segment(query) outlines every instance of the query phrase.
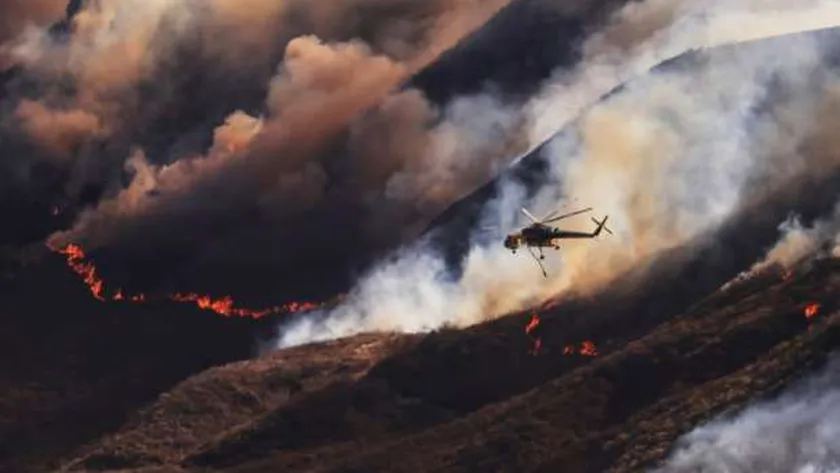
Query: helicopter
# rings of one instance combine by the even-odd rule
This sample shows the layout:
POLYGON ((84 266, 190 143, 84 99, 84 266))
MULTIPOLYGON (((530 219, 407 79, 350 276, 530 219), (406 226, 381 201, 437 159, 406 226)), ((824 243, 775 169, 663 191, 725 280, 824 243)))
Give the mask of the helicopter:
POLYGON ((533 223, 516 232, 506 235, 503 244, 515 254, 519 246, 524 246, 538 263, 545 277, 548 277, 541 260, 545 259, 543 248, 561 249, 556 240, 574 238, 594 238, 600 235, 602 229, 612 235, 614 233, 606 225, 608 215, 599 221, 592 216, 591 220, 597 225, 593 232, 583 232, 564 230, 548 225, 549 223, 591 211, 591 206, 584 209, 557 216, 555 210, 539 220, 525 208, 521 208, 522 213, 533 223), (534 252, 532 248, 536 248, 539 253, 539 258, 534 252))

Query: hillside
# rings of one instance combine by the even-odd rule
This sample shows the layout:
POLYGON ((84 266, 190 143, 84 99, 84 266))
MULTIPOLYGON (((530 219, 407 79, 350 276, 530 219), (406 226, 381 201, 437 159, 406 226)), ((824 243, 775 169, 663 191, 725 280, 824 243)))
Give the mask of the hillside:
MULTIPOLYGON (((288 350, 257 360, 215 368, 180 384, 141 412, 120 430, 85 448, 79 458, 67 464, 71 471, 85 466, 89 472, 169 464, 167 471, 228 471, 232 472, 315 471, 493 471, 634 471, 663 459, 676 439, 704 419, 754 400, 756 395, 771 395, 820 364, 840 343, 840 328, 836 314, 840 262, 825 259, 785 280, 772 272, 719 291, 685 313, 673 316, 629 344, 597 337, 597 356, 563 355, 561 347, 575 342, 549 329, 542 333, 545 350, 538 356, 528 355, 529 340, 523 332, 526 314, 512 316, 488 327, 429 335, 417 344, 415 337, 369 336, 288 350), (488 401, 488 391, 507 392, 510 382, 529 378, 532 386, 518 394, 500 394, 488 401), (459 389, 451 383, 471 374, 473 390, 459 389), (818 314, 806 317, 805 308, 819 303, 818 314), (515 365, 515 374, 496 369, 499 365, 515 365), (468 373, 458 373, 458 366, 471 367, 468 373)), ((561 315, 542 314, 543 322, 562 321, 561 315)))

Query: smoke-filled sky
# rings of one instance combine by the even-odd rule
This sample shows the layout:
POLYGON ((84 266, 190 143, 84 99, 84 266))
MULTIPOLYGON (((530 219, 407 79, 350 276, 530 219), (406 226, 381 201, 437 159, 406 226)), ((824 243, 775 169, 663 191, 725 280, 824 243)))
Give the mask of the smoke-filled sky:
MULTIPOLYGON (((49 25, 58 20, 64 15, 67 4, 67 0, 1 0, 0 7, 1 14, 0 19, 0 45, 20 34, 28 27, 41 27, 49 25)), ((0 71, 8 66, 7 59, 0 51, 0 71)))
POLYGON ((840 360, 835 356, 820 373, 790 388, 777 399, 753 405, 736 415, 714 420, 682 437, 673 455, 654 473, 673 473, 705 471, 740 473, 840 472, 840 448, 836 440, 840 432, 840 419, 836 407, 840 399, 840 360))
MULTIPOLYGON (((486 235, 479 234, 464 263, 463 275, 453 281, 436 250, 419 243, 373 271, 338 309, 285 324, 279 343, 284 346, 372 329, 423 331, 449 324, 466 325, 531 306, 566 292, 591 292, 658 252, 680 246, 715 228, 737 210, 753 203, 766 190, 799 176, 829 172, 838 166, 835 137, 839 79, 829 63, 832 42, 813 35, 781 38, 698 53, 695 57, 625 84, 623 89, 587 110, 551 141, 545 151, 551 166, 549 182, 530 201, 515 183, 503 186, 502 195, 487 207, 483 223, 501 227, 488 246, 486 235), (530 256, 511 253, 499 245, 504 232, 525 221, 517 212, 524 203, 535 215, 545 214, 557 207, 558 199, 564 210, 593 205, 595 218, 610 215, 609 225, 616 235, 567 243, 559 254, 547 253, 548 278, 544 278, 530 256)), ((766 1, 666 3, 653 0, 634 4, 615 15, 614 23, 583 44, 584 61, 571 71, 561 71, 528 108, 531 140, 540 135, 548 122, 563 125, 563 98, 578 97, 570 106, 584 106, 614 86, 616 79, 637 75, 639 65, 654 58, 666 59, 690 47, 739 42, 738 31, 726 26, 733 11, 746 20, 740 33, 748 40, 840 23, 840 11, 833 2, 773 2, 787 13, 767 8, 766 1), (556 105, 561 110, 554 116, 545 115, 556 105), (617 51, 627 55, 617 62, 617 51)), ((587 215, 563 221, 564 227, 585 230, 595 227, 587 215)))
POLYGON ((462 97, 444 106, 430 103, 419 90, 399 88, 406 79, 493 15, 507 0, 194 1, 190 0, 117 1, 89 0, 73 18, 66 39, 33 26, 10 36, 0 49, 21 70, 5 84, 0 111, 3 180, 0 191, 45 189, 65 212, 78 212, 70 226, 49 238, 54 247, 74 242, 103 257, 105 271, 122 283, 157 281, 174 286, 210 284, 201 276, 211 274, 221 291, 237 271, 261 272, 263 284, 277 286, 277 275, 300 275, 310 286, 325 278, 317 274, 364 262, 367 255, 411 237, 444 207, 493 176, 506 158, 525 148, 517 138, 523 119, 492 96, 462 97))

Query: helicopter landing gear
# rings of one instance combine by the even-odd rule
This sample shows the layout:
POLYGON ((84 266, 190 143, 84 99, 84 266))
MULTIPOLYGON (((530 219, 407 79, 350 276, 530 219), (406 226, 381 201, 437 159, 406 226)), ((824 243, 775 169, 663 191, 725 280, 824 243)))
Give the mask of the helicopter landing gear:
MULTIPOLYGON (((541 260, 544 259, 544 255, 540 255, 540 258, 537 258, 537 256, 534 252, 532 248, 529 246, 527 248, 532 257, 533 257, 538 264, 543 274, 543 276, 547 278, 547 273, 543 265, 541 260)), ((540 252, 541 254, 541 250, 540 248, 540 252)))

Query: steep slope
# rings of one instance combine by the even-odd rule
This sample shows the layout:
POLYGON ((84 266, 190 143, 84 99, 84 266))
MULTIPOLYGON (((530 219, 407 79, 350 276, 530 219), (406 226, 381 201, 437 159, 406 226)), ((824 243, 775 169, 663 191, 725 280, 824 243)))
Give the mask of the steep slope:
POLYGON ((38 264, 9 270, 0 287, 0 341, 6 354, 0 361, 0 471, 12 473, 39 471, 62 454, 120 425, 138 408, 186 377, 216 365, 250 357, 254 352, 254 334, 261 324, 245 320, 225 319, 201 310, 167 304, 132 306, 116 304, 105 305, 93 299, 84 284, 67 268, 62 256, 52 255, 38 264))
MULTIPOLYGON (((770 394, 823 361, 826 354, 840 346, 840 320, 834 312, 840 302, 840 260, 823 260, 785 280, 770 272, 719 291, 688 312, 669 319, 635 341, 620 345, 598 344, 599 356, 586 358, 554 352, 534 357, 522 356, 521 372, 541 363, 566 363, 566 370, 545 376, 532 389, 460 415, 451 409, 430 426, 429 412, 434 400, 422 396, 401 402, 396 399, 407 396, 380 374, 377 395, 357 396, 360 384, 373 385, 369 375, 347 384, 326 404, 318 393, 309 394, 310 401, 278 405, 274 413, 256 413, 248 431, 231 431, 212 443, 190 442, 183 446, 206 451, 188 456, 182 466, 171 464, 172 471, 196 468, 235 472, 300 471, 558 471, 634 471, 663 459, 675 439, 698 422, 722 410, 737 407, 759 395, 770 394), (806 317, 806 306, 820 303, 818 314, 806 317), (412 412, 425 412, 407 424, 412 412), (324 412, 312 406, 336 406, 324 412)), ((83 461, 89 468, 138 459, 137 451, 159 443, 153 439, 138 441, 136 426, 107 440, 110 461, 100 456, 83 461)), ((188 408, 168 411, 167 423, 188 425, 195 417, 214 415, 200 410, 206 399, 181 388, 160 399, 164 406, 173 395, 188 408)), ((416 360, 418 370, 444 384, 449 377, 443 368, 428 365, 428 354, 416 360)), ((478 348, 468 335, 450 335, 468 358, 478 348)), ((196 386, 221 375, 218 369, 184 384, 196 386)), ((280 369, 281 357, 273 356, 258 363, 280 369)), ((400 356, 411 358, 425 351, 408 345, 400 356)), ((139 423, 141 430, 162 422, 149 415, 139 423)), ((444 353, 439 358, 451 364, 470 362, 444 353)), ((502 386, 512 378, 500 373, 494 383, 502 386)), ((229 373, 248 370, 236 365, 224 368, 229 373)), ((528 350, 523 346, 508 356, 519 357, 528 350)), ((483 358, 483 363, 471 362, 476 370, 491 359, 483 358)))
MULTIPOLYGON (((274 411, 300 405, 298 399, 316 396, 326 388, 336 385, 348 385, 364 375, 371 366, 388 355, 411 346, 414 337, 366 335, 319 345, 301 347, 253 360, 231 364, 208 370, 181 383, 138 412, 130 423, 113 436, 108 436, 78 460, 69 465, 70 470, 82 467, 97 469, 130 467, 136 464, 176 463, 202 445, 210 444, 221 435, 237 435, 253 421, 274 411)), ((305 422, 316 428, 320 425, 316 417, 325 417, 324 413, 314 413, 313 418, 305 422)))

